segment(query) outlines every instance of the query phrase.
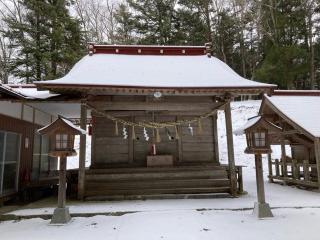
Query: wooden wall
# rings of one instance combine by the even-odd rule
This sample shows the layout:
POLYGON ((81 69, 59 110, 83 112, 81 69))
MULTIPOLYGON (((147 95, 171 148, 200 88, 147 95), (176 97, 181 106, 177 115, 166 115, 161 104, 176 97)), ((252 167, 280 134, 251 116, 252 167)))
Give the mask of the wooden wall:
POLYGON ((19 186, 26 184, 30 181, 32 165, 33 153, 33 139, 34 133, 39 126, 28 122, 11 117, 0 114, 0 130, 17 133, 21 135, 21 147, 19 169, 19 186), (29 140, 29 145, 26 149, 25 142, 27 137, 29 140))
MULTIPOLYGON (((120 123, 118 126, 119 132, 119 136, 115 136, 115 123, 104 117, 93 116, 92 143, 92 168, 98 168, 123 165, 126 166, 146 166, 146 156, 149 154, 153 140, 153 130, 147 129, 150 140, 147 142, 144 137, 143 128, 135 127, 136 140, 132 140, 132 128, 127 126, 128 135, 128 139, 123 139, 122 129, 123 127, 120 123)), ((179 165, 190 164, 213 163, 219 164, 219 160, 215 156, 214 131, 213 127, 216 122, 215 118, 211 117, 202 121, 203 134, 198 134, 198 125, 193 123, 194 136, 191 135, 188 126, 179 127, 179 131, 180 139, 169 140, 168 132, 164 129, 160 129, 161 143, 156 143, 157 149, 157 154, 169 154, 174 156, 175 164, 179 165)), ((179 116, 149 113, 142 116, 121 117, 122 119, 136 122, 143 121, 148 121, 153 119, 158 122, 167 121, 174 121, 177 119, 189 119, 194 117, 179 115, 179 116)), ((175 128, 168 128, 169 135, 175 137, 175 128)))

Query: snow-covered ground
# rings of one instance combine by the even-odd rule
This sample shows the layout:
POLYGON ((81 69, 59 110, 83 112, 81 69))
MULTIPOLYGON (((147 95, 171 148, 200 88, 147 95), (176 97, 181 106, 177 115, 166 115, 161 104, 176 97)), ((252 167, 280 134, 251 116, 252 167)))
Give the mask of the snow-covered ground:
MULTIPOLYGON (((139 239, 163 239, 182 240, 210 239, 229 240, 233 239, 244 240, 279 240, 287 239, 294 240, 304 238, 310 240, 316 240, 320 239, 317 227, 320 217, 320 193, 302 190, 293 187, 271 184, 266 181, 266 194, 267 200, 273 208, 274 218, 266 220, 257 220, 252 214, 251 209, 256 198, 254 163, 252 156, 244 154, 245 142, 244 136, 234 136, 236 163, 240 165, 245 165, 244 172, 244 186, 248 194, 238 198, 194 199, 169 200, 126 201, 70 203, 70 211, 74 213, 97 213, 134 211, 134 213, 125 214, 121 216, 111 216, 77 217, 68 225, 59 227, 48 225, 49 221, 38 218, 15 222, 9 221, 0 223, 0 239, 33 239, 96 239, 128 239, 132 240, 139 239)), ((247 118, 256 115, 260 105, 260 101, 234 102, 232 106, 234 130, 244 124, 247 118)), ((220 154, 223 163, 227 163, 227 155, 223 112, 219 112, 219 122, 220 154)), ((31 205, 30 208, 18 210, 12 213, 22 215, 53 213, 53 208, 41 208, 33 209, 31 205)), ((274 148, 273 157, 279 157, 279 148, 274 148)), ((267 162, 264 158, 264 173, 267 174, 267 162)))

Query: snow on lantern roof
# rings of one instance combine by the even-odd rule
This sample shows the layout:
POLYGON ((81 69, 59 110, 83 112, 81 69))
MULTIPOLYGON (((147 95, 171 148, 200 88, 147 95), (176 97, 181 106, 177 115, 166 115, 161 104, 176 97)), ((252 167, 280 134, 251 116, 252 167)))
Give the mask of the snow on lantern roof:
POLYGON ((38 129, 38 133, 41 134, 49 134, 55 131, 60 128, 62 128, 66 129, 70 132, 71 132, 75 135, 79 135, 86 134, 87 132, 79 127, 75 125, 69 120, 68 120, 63 117, 59 116, 57 120, 56 120, 50 124, 42 128, 38 129))
POLYGON ((55 80, 35 82, 38 87, 44 86, 49 89, 51 86, 58 85, 62 87, 79 86, 122 87, 166 88, 252 88, 275 89, 276 85, 261 83, 249 80, 240 76, 231 69, 228 65, 216 58, 207 56, 205 47, 160 46, 122 46, 92 45, 91 50, 89 46, 90 54, 81 59, 66 76, 55 80))
POLYGON ((239 128, 232 132, 236 135, 240 135, 245 134, 246 130, 248 130, 258 124, 262 123, 261 125, 265 127, 266 128, 271 131, 275 131, 277 132, 282 130, 280 127, 266 120, 260 116, 259 115, 248 119, 248 121, 243 126, 239 128))
POLYGON ((320 108, 320 96, 303 96, 299 95, 279 96, 275 95, 270 97, 266 95, 264 97, 263 105, 266 105, 278 113, 283 117, 311 135, 316 138, 320 138, 320 129, 319 125, 320 121, 320 116, 319 112, 320 108))

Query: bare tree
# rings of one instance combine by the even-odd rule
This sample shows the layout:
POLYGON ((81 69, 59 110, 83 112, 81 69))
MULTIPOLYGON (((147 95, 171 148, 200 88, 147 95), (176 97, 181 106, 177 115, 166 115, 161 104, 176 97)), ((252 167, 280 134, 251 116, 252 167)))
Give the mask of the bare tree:
POLYGON ((9 83, 11 69, 10 68, 11 64, 14 59, 15 52, 13 46, 14 44, 11 38, 6 35, 8 27, 4 19, 8 19, 22 23, 23 19, 23 15, 24 11, 20 0, 0 0, 0 79, 3 84, 9 83))
POLYGON ((114 43, 115 19, 114 20, 115 9, 116 3, 109 0, 75 0, 74 8, 76 13, 76 17, 78 17, 81 23, 83 30, 85 34, 85 40, 88 42, 96 42, 101 43, 105 42, 110 43, 114 43))

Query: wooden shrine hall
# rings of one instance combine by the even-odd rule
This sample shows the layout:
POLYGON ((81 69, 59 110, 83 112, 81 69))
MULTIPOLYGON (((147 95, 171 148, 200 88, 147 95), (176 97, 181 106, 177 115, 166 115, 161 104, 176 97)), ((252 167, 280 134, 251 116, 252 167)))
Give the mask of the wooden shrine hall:
POLYGON ((230 102, 234 97, 244 94, 271 94, 277 86, 252 81, 242 78, 224 63, 211 55, 210 46, 189 47, 185 46, 114 46, 89 44, 88 55, 79 61, 67 75, 59 79, 39 82, 35 83, 38 91, 47 90, 55 94, 60 94, 57 98, 38 101, 37 104, 69 103, 73 101, 81 105, 80 126, 84 129, 88 126, 91 137, 91 163, 89 168, 85 168, 86 144, 86 136, 80 136, 79 172, 78 179, 78 195, 80 199, 134 198, 149 195, 228 193, 235 196, 243 191, 241 167, 236 166, 233 145, 232 122, 230 102), (225 114, 228 154, 228 165, 220 164, 218 135, 217 130, 217 110, 223 110, 225 114))
POLYGON ((319 125, 320 119, 318 112, 320 108, 320 91, 291 91, 275 90, 273 96, 264 96, 259 113, 264 118, 281 128, 282 130, 276 134, 270 135, 270 141, 272 145, 281 145, 281 159, 275 159, 269 154, 268 162, 269 172, 269 178, 270 182, 282 182, 299 186, 305 188, 313 188, 320 189, 320 129, 319 125), (285 147, 290 146, 291 152, 285 147))

